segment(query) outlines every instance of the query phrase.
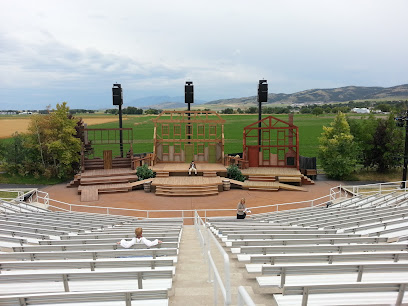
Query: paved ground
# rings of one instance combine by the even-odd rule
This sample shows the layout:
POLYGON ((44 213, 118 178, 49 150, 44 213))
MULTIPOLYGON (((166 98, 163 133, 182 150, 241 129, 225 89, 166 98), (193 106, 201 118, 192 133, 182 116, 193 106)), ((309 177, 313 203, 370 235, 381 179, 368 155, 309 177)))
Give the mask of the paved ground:
MULTIPOLYGON (((135 190, 127 193, 99 194, 99 201, 89 202, 80 202, 80 196, 77 192, 77 188, 67 188, 65 184, 44 187, 42 190, 48 192, 51 199, 73 204, 89 205, 88 211, 102 213, 107 211, 96 207, 113 207, 146 210, 184 210, 207 209, 231 209, 230 212, 221 212, 213 214, 215 215, 224 215, 226 214, 235 215, 235 209, 240 198, 245 197, 246 199, 247 207, 251 207, 284 203, 288 203, 314 199, 329 194, 330 188, 342 184, 338 181, 324 181, 316 181, 315 185, 304 185, 306 192, 298 191, 286 191, 282 190, 277 192, 251 191, 239 189, 233 189, 229 191, 224 191, 215 196, 195 197, 171 197, 157 196, 152 193, 147 193, 142 190, 135 190)), ((270 210, 270 208, 253 210, 253 213, 257 213, 270 210)), ((181 213, 166 214, 166 216, 173 217, 180 217, 181 213)), ((160 215, 156 214, 150 214, 150 217, 158 217, 163 216, 163 212, 160 215)), ((146 216, 139 214, 132 214, 136 216, 146 216)), ((60 204, 63 208, 68 207, 60 204)))

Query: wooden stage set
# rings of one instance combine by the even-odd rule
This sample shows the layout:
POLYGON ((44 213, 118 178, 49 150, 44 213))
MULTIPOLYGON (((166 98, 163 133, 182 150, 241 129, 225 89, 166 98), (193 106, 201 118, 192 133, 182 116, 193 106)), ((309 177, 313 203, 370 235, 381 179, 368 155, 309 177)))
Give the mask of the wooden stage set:
POLYGON ((166 163, 162 162, 150 167, 156 174, 155 178, 138 181, 135 170, 128 168, 100 169, 96 170, 86 170, 81 173, 76 175, 74 180, 67 187, 77 187, 82 201, 97 201, 99 197, 99 193, 114 192, 127 192, 136 189, 143 189, 147 192, 153 192, 159 196, 201 196, 216 195, 220 192, 230 190, 230 188, 239 188, 251 190, 268 191, 277 191, 280 189, 289 190, 304 191, 304 188, 300 187, 303 184, 313 184, 314 182, 300 173, 300 171, 294 168, 260 167, 252 167, 242 170, 242 174, 248 178, 245 182, 241 182, 226 178, 227 169, 222 163, 197 163, 197 175, 188 175, 189 163, 166 163))

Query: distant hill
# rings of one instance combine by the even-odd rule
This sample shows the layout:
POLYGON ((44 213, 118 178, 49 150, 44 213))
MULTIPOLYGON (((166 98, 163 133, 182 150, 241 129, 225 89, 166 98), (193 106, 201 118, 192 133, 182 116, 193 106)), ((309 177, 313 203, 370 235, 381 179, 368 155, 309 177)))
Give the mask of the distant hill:
MULTIPOLYGON (((126 103, 126 106, 139 107, 137 108, 147 109, 151 108, 156 109, 173 109, 182 108, 186 107, 185 101, 185 97, 183 96, 172 97, 168 96, 151 96, 149 97, 145 97, 131 100, 129 103, 126 103)), ((198 100, 194 100, 195 104, 204 103, 206 101, 198 100)))
MULTIPOLYGON (((351 86, 328 89, 312 89, 294 93, 293 94, 271 93, 268 96, 268 104, 273 103, 287 104, 296 103, 327 103, 346 102, 352 100, 391 99, 389 100, 402 99, 408 99, 408 84, 401 85, 387 88, 381 87, 371 87, 351 86)), ((241 106, 246 107, 257 103, 256 96, 252 96, 250 97, 223 99, 204 103, 203 106, 210 105, 218 106, 223 105, 227 106, 230 105, 241 106)))

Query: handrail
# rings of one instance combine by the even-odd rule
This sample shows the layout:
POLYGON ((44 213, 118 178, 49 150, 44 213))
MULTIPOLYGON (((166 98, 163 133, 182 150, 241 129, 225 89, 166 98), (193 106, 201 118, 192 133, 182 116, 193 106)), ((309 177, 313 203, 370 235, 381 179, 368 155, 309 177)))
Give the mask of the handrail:
MULTIPOLYGON (((101 209, 104 213, 108 214, 112 214, 112 211, 123 212, 135 212, 143 214, 141 217, 149 218, 152 214, 156 213, 167 212, 180 213, 183 219, 194 219, 194 217, 189 217, 185 216, 185 213, 190 213, 196 210, 147 210, 124 208, 120 208, 100 206, 95 206, 79 204, 73 204, 60 201, 59 200, 49 199, 48 193, 37 189, 37 196, 38 200, 44 199, 46 205, 55 209, 67 211, 75 211, 74 207, 82 207, 96 209, 101 209), (50 204, 50 202, 53 202, 67 206, 67 209, 50 204)), ((318 207, 326 204, 328 200, 325 200, 331 196, 327 195, 312 200, 308 200, 288 203, 284 203, 251 207, 250 208, 253 212, 253 214, 255 209, 270 208, 270 211, 280 211, 279 208, 283 206, 304 204, 305 207, 318 207)), ((197 211, 204 213, 204 218, 207 218, 209 212, 225 212, 224 216, 225 215, 231 216, 236 211, 235 207, 230 209, 197 209, 197 211)))
POLYGON ((231 305, 231 291, 230 268, 230 263, 228 254, 225 251, 214 236, 210 232, 210 231, 205 225, 201 218, 195 210, 194 218, 195 222, 196 230, 199 234, 200 241, 204 247, 207 252, 208 273, 208 281, 213 282, 214 294, 214 305, 217 305, 218 299, 218 289, 220 289, 224 300, 224 305, 231 305), (211 239, 221 254, 223 258, 224 264, 224 278, 225 284, 224 284, 213 259, 211 252, 211 239), (199 226, 203 226, 206 235, 202 235, 199 226))
POLYGON ((354 196, 361 194, 366 194, 378 191, 381 195, 384 192, 388 192, 394 190, 398 190, 406 192, 408 191, 408 187, 407 185, 408 181, 395 181, 397 182, 376 183, 372 184, 358 185, 352 185, 344 186, 340 185, 330 189, 330 194, 336 189, 338 189, 345 194, 350 193, 354 196), (368 191, 364 191, 364 189, 371 189, 368 191))
POLYGON ((243 286, 239 286, 238 289, 238 300, 237 302, 238 306, 245 306, 243 305, 251 306, 255 306, 255 304, 249 295, 246 290, 243 286))

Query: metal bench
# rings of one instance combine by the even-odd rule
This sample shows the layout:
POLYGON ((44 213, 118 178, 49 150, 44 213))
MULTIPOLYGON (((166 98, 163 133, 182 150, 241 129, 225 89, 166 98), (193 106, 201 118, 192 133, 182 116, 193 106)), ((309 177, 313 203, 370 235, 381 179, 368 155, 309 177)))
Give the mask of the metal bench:
POLYGON ((274 295, 276 301, 279 306, 294 305, 298 305, 307 306, 309 301, 313 298, 313 295, 317 295, 313 301, 313 305, 322 305, 326 306, 333 305, 338 305, 338 301, 341 300, 343 305, 356 305, 357 299, 360 305, 394 305, 398 306, 402 305, 405 292, 408 288, 407 283, 401 282, 387 282, 365 283, 349 282, 351 283, 327 284, 300 285, 284 286, 282 295, 274 295), (290 296, 295 294, 294 298, 290 296), (349 303, 344 300, 348 299, 349 303))
POLYGON ((42 305, 46 304, 59 305, 66 305, 69 303, 72 305, 82 305, 79 303, 86 303, 83 305, 92 306, 102 305, 100 303, 122 303, 127 306, 141 305, 142 306, 147 304, 151 306, 168 306, 168 290, 158 290, 141 289, 129 291, 125 290, 105 291, 73 292, 54 293, 32 294, 9 295, 5 296, 0 296, 0 305, 42 305))
POLYGON ((269 277, 257 277, 257 280, 261 286, 270 286, 282 288, 285 284, 287 276, 294 275, 311 275, 334 274, 338 276, 342 274, 356 274, 356 282, 361 282, 363 273, 383 273, 408 272, 408 263, 380 263, 348 264, 340 263, 338 264, 320 264, 310 265, 306 264, 300 265, 262 265, 262 276, 278 275, 280 279, 280 283, 275 283, 275 277, 268 281, 269 277))

